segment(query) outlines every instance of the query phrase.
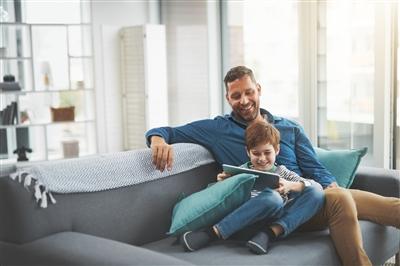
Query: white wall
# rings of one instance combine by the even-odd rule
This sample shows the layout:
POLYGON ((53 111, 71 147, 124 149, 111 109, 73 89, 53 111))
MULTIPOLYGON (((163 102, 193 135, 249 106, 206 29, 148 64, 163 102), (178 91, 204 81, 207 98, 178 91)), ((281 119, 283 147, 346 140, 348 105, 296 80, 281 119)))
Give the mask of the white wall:
POLYGON ((92 0, 92 14, 95 69, 95 83, 96 89, 98 153, 123 151, 122 108, 120 79, 119 50, 119 41, 118 32, 123 27, 149 23, 156 24, 161 22, 166 25, 167 43, 167 61, 169 112, 169 124, 173 126, 208 117, 213 117, 221 113, 221 88, 222 80, 220 69, 219 11, 217 2, 197 1, 161 1, 157 0, 115 1, 98 1, 92 0))
POLYGON ((126 26, 141 25, 157 19, 157 12, 155 3, 149 4, 147 0, 125 1, 113 1, 92 1, 93 44, 95 65, 95 70, 94 75, 96 91, 96 107, 98 150, 99 153, 120 151, 123 149, 122 126, 121 99, 120 77, 119 54, 119 40, 118 33, 120 28, 126 26))

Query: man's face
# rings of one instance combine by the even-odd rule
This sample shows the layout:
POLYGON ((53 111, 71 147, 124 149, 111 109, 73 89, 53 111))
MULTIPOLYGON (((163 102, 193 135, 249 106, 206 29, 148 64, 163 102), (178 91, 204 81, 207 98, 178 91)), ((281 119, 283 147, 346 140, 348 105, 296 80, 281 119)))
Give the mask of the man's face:
POLYGON ((259 84, 255 84, 247 74, 241 78, 227 84, 228 89, 226 94, 226 98, 231 107, 233 111, 238 117, 247 122, 251 122, 255 120, 259 116, 260 112, 259 108, 260 106, 260 102, 259 97, 261 92, 261 88, 259 84))

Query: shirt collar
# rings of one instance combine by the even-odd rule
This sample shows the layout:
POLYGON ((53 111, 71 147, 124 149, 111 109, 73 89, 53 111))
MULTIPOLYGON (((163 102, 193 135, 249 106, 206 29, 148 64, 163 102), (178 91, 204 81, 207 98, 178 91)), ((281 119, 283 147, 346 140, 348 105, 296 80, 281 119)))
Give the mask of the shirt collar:
MULTIPOLYGON (((262 108, 260 108, 260 112, 264 119, 269 123, 274 124, 276 120, 277 121, 282 119, 281 118, 273 115, 269 112, 266 110, 262 108)), ((248 123, 245 121, 236 116, 235 115, 233 111, 232 111, 230 115, 230 118, 235 122, 243 127, 247 127, 248 123)))

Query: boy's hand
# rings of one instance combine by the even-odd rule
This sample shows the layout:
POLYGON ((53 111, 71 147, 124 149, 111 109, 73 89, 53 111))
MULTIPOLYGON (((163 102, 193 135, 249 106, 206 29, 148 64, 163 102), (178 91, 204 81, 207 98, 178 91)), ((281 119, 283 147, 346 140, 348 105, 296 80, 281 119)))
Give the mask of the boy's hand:
POLYGON ((338 184, 336 182, 332 182, 332 183, 325 188, 325 189, 336 188, 338 187, 338 184))
POLYGON ((282 178, 279 178, 279 186, 276 190, 279 194, 283 195, 289 193, 291 189, 291 183, 293 182, 290 182, 282 178))
POLYGON ((227 178, 231 176, 231 175, 224 172, 222 172, 218 174, 217 177, 217 181, 222 181, 227 178))
POLYGON ((159 136, 152 136, 151 139, 151 145, 150 147, 152 151, 152 161, 156 168, 162 172, 163 172, 166 167, 169 172, 172 168, 174 154, 173 156, 173 150, 172 145, 167 144, 163 138, 159 136))

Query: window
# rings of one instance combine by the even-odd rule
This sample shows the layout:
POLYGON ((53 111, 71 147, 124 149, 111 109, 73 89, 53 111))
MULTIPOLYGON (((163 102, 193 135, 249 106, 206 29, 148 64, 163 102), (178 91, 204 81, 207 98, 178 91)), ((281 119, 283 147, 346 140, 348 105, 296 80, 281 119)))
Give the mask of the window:
MULTIPOLYGON (((395 98, 394 105, 394 114, 392 123, 394 124, 393 128, 394 128, 393 132, 394 136, 394 144, 393 153, 394 157, 393 160, 393 164, 395 169, 400 169, 400 66, 397 64, 397 87, 395 87, 396 91, 393 91, 393 97, 395 98)), ((400 62, 400 46, 399 48, 400 40, 400 36, 399 32, 400 28, 400 21, 399 17, 400 11, 400 6, 398 3, 397 8, 397 27, 395 31, 397 35, 397 63, 400 62)))
POLYGON ((209 97, 210 93, 208 83, 209 83, 208 62, 209 57, 208 52, 208 47, 209 41, 207 21, 207 1, 161 1, 162 23, 166 25, 167 57, 167 64, 169 100, 169 124, 174 126, 184 124, 197 119, 209 117, 209 97))
POLYGON ((281 115, 297 119, 299 115, 299 108, 298 93, 299 89, 298 60, 298 5, 296 1, 262 1, 243 0, 239 1, 223 1, 224 8, 226 15, 223 20, 223 35, 225 35, 224 48, 224 74, 232 67, 239 65, 245 65, 251 68, 255 73, 256 78, 262 87, 261 106, 276 115, 281 115))
POLYGON ((361 163, 365 165, 383 167, 388 167, 394 163, 390 155, 393 147, 391 128, 393 113, 391 94, 393 83, 393 70, 398 62, 393 57, 394 42, 392 34, 396 27, 393 23, 396 3, 355 2, 341 1, 320 1, 319 6, 319 42, 318 65, 319 70, 318 85, 318 146, 331 149, 368 147, 368 153, 361 163))
POLYGON ((360 148, 365 146, 369 148, 367 159, 373 153, 374 111, 375 59, 375 12, 374 5, 368 2, 328 1, 319 3, 319 43, 325 44, 320 46, 318 57, 319 68, 318 93, 319 98, 318 107, 318 146, 325 148, 336 149, 360 148))
MULTIPOLYGON (((275 114, 301 121, 312 142, 323 148, 332 149, 351 149, 368 147, 368 154, 362 161, 363 165, 382 167, 389 167, 391 149, 397 156, 398 165, 400 152, 399 103, 397 103, 397 125, 391 134, 390 125, 395 124, 390 106, 395 99, 391 98, 390 89, 392 85, 392 71, 397 64, 392 55, 393 43, 391 35, 394 26, 391 22, 397 4, 393 2, 382 3, 339 0, 335 1, 241 1, 222 1, 223 73, 233 66, 244 64, 253 69, 263 89, 260 105, 275 114), (393 135, 396 136, 397 149, 391 148, 393 135)), ((229 111, 226 104, 225 111, 229 111)))

